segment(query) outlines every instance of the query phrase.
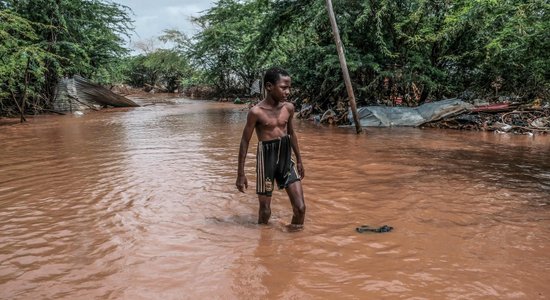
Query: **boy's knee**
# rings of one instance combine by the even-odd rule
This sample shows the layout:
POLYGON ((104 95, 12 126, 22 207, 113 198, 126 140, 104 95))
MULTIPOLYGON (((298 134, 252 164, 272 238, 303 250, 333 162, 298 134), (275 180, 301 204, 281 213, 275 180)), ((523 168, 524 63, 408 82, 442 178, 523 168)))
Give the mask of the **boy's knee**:
POLYGON ((260 209, 260 213, 264 216, 268 216, 271 214, 271 210, 270 207, 266 206, 265 207, 261 207, 260 209))
POLYGON ((258 224, 268 224, 271 214, 271 211, 269 207, 261 207, 259 210, 258 224))
POLYGON ((305 204, 301 204, 299 205, 298 205, 294 207, 294 211, 296 215, 305 215, 306 209, 306 208, 305 204))

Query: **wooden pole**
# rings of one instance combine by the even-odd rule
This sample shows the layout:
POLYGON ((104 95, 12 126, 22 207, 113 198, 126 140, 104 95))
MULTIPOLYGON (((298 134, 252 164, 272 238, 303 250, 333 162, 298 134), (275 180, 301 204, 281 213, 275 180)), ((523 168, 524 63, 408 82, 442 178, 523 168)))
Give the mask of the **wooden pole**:
POLYGON ((359 121, 355 99, 355 98, 352 86, 342 44, 340 37, 338 28, 335 17, 331 0, 326 0, 326 4, 332 28, 332 30, 335 42, 344 79, 352 113, 356 129, 357 134, 361 133, 362 129, 359 121))
POLYGON ((26 97, 27 99, 27 90, 29 83, 29 79, 30 61, 30 57, 27 57, 27 64, 25 72, 25 83, 23 93, 21 98, 20 119, 20 123, 26 122, 26 118, 24 116, 26 97))

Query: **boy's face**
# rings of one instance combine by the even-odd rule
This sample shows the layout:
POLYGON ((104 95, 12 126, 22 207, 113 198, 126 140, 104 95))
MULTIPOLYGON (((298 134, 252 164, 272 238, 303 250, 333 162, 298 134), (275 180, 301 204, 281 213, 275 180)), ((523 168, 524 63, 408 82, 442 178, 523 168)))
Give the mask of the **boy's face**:
POLYGON ((291 82, 291 78, 288 76, 283 76, 281 75, 275 84, 267 83, 266 88, 268 92, 275 101, 279 102, 283 102, 288 101, 288 98, 290 94, 291 82))

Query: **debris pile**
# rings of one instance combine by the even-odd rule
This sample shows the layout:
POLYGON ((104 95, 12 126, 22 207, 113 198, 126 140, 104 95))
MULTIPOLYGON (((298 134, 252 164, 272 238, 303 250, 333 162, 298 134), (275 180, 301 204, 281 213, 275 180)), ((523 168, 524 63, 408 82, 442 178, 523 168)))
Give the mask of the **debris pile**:
MULTIPOLYGON (((484 105, 473 105, 456 98, 452 98, 424 104, 418 107, 368 106, 358 108, 358 112, 361 126, 368 127, 381 127, 404 126, 488 131, 509 132, 518 134, 535 133, 550 133, 550 105, 543 106, 540 99, 530 104, 524 104, 504 102, 484 105)), ((348 125, 353 122, 350 110, 345 107, 337 106, 333 109, 321 110, 322 114, 314 114, 320 108, 305 102, 297 114, 300 118, 309 119, 317 123, 333 125, 348 125)))
POLYGON ((467 130, 496 131, 499 132, 510 132, 518 134, 535 133, 550 133, 550 107, 521 106, 517 104, 499 103, 495 104, 475 107, 467 112, 457 115, 443 118, 439 120, 426 123, 421 127, 443 128, 467 130))
POLYGON ((333 125, 345 125, 349 124, 348 117, 348 113, 349 107, 342 101, 338 101, 334 107, 334 109, 330 108, 325 110, 323 114, 315 114, 314 112, 322 111, 317 103, 313 105, 306 102, 301 105, 301 109, 296 114, 298 118, 307 119, 314 122, 319 123, 333 125))
POLYGON ((182 94, 186 97, 193 99, 211 99, 215 98, 216 92, 214 88, 204 85, 195 85, 186 88, 182 90, 182 94))

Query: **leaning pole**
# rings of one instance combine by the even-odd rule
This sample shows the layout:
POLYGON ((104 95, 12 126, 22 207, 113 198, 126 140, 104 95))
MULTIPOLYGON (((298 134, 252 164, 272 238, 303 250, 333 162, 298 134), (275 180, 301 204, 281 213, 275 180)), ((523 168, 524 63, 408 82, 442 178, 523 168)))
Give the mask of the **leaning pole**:
POLYGON ((353 88, 352 87, 348 69, 338 28, 335 17, 331 0, 326 0, 326 4, 332 28, 332 30, 336 46, 343 75, 349 100, 356 129, 357 134, 361 133, 362 129, 359 121, 353 88))

